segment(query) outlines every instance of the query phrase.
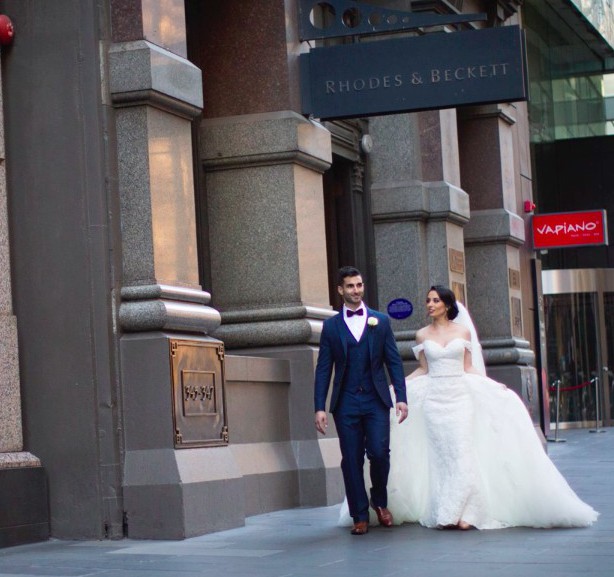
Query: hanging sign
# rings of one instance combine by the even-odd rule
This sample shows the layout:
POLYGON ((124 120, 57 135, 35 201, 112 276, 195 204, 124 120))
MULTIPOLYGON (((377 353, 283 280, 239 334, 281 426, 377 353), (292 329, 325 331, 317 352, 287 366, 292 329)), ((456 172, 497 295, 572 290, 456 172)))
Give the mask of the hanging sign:
POLYGON ((570 212, 533 215, 532 219, 533 245, 534 249, 543 249, 573 247, 591 245, 608 245, 606 210, 600 210, 590 211, 570 212))
POLYGON ((517 25, 478 30, 448 33, 432 33, 417 37, 398 38, 316 48, 300 56, 302 112, 320 119, 361 117, 422 110, 448 108, 464 105, 508 102, 526 100, 528 96, 524 34, 517 25))

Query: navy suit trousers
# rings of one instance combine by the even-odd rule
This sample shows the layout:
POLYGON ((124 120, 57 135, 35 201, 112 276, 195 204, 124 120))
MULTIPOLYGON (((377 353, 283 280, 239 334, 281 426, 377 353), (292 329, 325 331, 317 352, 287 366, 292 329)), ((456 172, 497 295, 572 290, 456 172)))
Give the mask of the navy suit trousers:
POLYGON ((339 439, 342 456, 341 465, 350 514, 355 521, 367 521, 369 517, 369 498, 365 489, 364 470, 364 462, 365 452, 370 462, 371 500, 376 507, 387 507, 387 493, 386 488, 390 466, 390 452, 389 448, 390 434, 390 410, 381 400, 375 390, 368 391, 342 392, 336 409, 333 414, 339 439))

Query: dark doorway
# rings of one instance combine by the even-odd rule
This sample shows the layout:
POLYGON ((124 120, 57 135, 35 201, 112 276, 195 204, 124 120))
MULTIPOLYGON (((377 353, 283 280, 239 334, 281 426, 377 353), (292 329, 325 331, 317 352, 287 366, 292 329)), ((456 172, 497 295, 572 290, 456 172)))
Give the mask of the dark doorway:
POLYGON ((323 175, 323 186, 324 192, 330 303, 336 308, 341 307, 342 303, 336 287, 337 270, 342 266, 355 266, 362 272, 365 282, 365 300, 369 306, 377 307, 377 291, 372 254, 372 234, 370 206, 370 200, 365 182, 364 164, 334 154, 332 167, 323 175))

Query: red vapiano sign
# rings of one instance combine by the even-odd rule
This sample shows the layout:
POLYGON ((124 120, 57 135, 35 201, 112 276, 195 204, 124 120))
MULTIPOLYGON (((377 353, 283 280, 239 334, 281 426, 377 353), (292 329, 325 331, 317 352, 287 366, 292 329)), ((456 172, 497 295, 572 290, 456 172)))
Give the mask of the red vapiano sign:
POLYGON ((532 216, 533 245, 534 249, 542 249, 572 247, 591 245, 608 245, 606 211, 604 210, 543 214, 532 216))

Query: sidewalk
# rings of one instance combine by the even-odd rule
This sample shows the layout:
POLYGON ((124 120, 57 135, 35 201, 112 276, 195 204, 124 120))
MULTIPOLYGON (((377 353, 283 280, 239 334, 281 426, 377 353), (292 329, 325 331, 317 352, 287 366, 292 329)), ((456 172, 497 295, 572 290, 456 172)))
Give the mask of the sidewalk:
POLYGON ((559 436, 568 440, 564 443, 548 443, 549 454, 578 494, 602 513, 598 521, 592 528, 547 530, 518 528, 492 531, 435 531, 411 524, 387 529, 378 527, 361 537, 350 536, 349 529, 336 527, 338 507, 287 510, 249 518, 245 527, 181 541, 136 541, 70 542, 52 541, 0 550, 0 577, 198 577, 206 576, 237 577, 311 577, 325 574, 340 577, 610 577, 614 574, 614 428, 604 433, 590 433, 586 430, 561 431, 559 436))

